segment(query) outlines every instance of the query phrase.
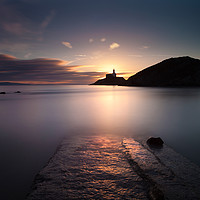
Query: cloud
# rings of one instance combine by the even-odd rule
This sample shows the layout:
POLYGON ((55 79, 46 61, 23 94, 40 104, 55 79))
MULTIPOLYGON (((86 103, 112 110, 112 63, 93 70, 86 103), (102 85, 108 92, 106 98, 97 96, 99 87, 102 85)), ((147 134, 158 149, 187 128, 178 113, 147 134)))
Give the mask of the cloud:
POLYGON ((16 60, 16 57, 6 54, 0 54, 0 62, 5 61, 11 61, 16 60))
POLYGON ((5 4, 1 4, 0 7, 0 22, 1 28, 6 32, 15 35, 20 36, 18 35, 23 35, 31 32, 30 29, 30 20, 21 14, 15 7, 6 5, 5 4))
POLYGON ((110 45, 110 50, 112 50, 120 47, 120 45, 118 43, 114 42, 110 45))
POLYGON ((138 57, 139 58, 144 57, 142 55, 138 54, 130 54, 127 56, 132 57, 138 57))
POLYGON ((151 47, 149 46, 142 46, 141 49, 149 49, 151 47))
POLYGON ((70 42, 62 42, 62 44, 69 48, 72 48, 72 46, 70 42))
POLYGON ((51 22, 53 19, 55 15, 55 11, 53 10, 52 9, 49 13, 44 19, 38 26, 37 28, 36 26, 36 31, 32 32, 34 36, 35 35, 36 36, 36 40, 39 41, 43 41, 44 37, 43 39, 43 34, 48 26, 51 22))
POLYGON ((106 38, 100 38, 102 39, 99 41, 104 42, 106 41, 106 38))
POLYGON ((76 61, 78 61, 85 60, 87 56, 88 55, 83 54, 74 55, 76 56, 76 61))
POLYGON ((45 16, 43 20, 42 19, 36 22, 36 20, 32 18, 25 16, 23 12, 16 6, 9 4, 0 1, 0 31, 5 35, 4 38, 9 37, 9 35, 12 35, 12 39, 17 39, 17 40, 21 39, 41 41, 43 40, 43 34, 48 25, 50 24, 55 15, 55 11, 53 10, 49 11, 49 13, 45 16))
POLYGON ((81 57, 86 57, 86 55, 84 54, 79 54, 74 56, 81 57))
POLYGON ((2 23, 2 26, 4 30, 10 33, 17 35, 22 35, 27 33, 31 33, 30 32, 27 28, 23 26, 24 25, 17 22, 11 22, 9 23, 2 23))
POLYGON ((93 71, 85 72, 83 67, 88 68, 88 66, 80 65, 76 65, 70 66, 70 61, 61 60, 59 59, 41 58, 25 60, 17 59, 17 58, 7 54, 0 54, 0 82, 16 82, 20 83, 41 84, 88 84, 94 82, 96 79, 96 77, 101 77, 105 76, 105 72, 97 72, 93 71), (77 70, 81 68, 83 70, 80 72, 77 70))
POLYGON ((91 38, 89 39, 89 43, 91 43, 95 41, 93 40, 95 39, 91 38))
POLYGON ((0 51, 15 52, 27 52, 30 46, 29 44, 23 43, 14 43, 10 41, 2 41, 4 42, 0 42, 0 51))
POLYGON ((46 16, 46 17, 41 24, 41 27, 44 29, 48 26, 54 17, 55 15, 55 11, 53 10, 51 10, 49 14, 49 15, 46 16))
POLYGON ((105 54, 105 52, 99 51, 95 51, 91 53, 93 54, 90 56, 91 61, 92 60, 95 60, 103 58, 103 57, 105 54))
POLYGON ((32 54, 33 53, 28 53, 24 55, 24 58, 28 59, 32 54))

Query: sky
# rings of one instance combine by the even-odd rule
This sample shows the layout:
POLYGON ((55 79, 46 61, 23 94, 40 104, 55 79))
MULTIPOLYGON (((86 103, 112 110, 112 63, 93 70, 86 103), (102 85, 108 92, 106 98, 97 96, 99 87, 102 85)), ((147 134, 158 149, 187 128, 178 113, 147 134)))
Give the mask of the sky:
POLYGON ((11 82, 37 84, 89 84, 111 72, 115 67, 117 75, 127 78, 132 75, 143 69, 170 57, 189 56, 200 59, 200 28, 199 24, 200 18, 200 0, 0 0, 0 82, 11 82))

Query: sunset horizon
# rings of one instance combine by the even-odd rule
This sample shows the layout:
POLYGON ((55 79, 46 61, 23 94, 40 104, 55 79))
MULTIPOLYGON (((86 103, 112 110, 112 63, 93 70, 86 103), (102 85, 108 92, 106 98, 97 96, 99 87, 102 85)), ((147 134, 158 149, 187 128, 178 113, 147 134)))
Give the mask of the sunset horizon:
MULTIPOLYGON (((127 80, 128 78, 145 69, 159 63, 163 61, 162 59, 156 63, 150 64, 152 65, 144 66, 140 71, 132 72, 124 72, 120 70, 120 68, 115 65, 111 65, 109 69, 108 65, 107 71, 84 71, 84 68, 92 68, 88 65, 70 65, 71 62, 55 58, 42 58, 26 59, 22 60, 15 57, 11 55, 5 54, 0 54, 0 68, 2 72, 2 77, 0 83, 5 83, 36 85, 86 85, 90 84, 96 80, 105 78, 106 74, 111 73, 114 68, 118 77, 123 77, 127 80), (13 71, 18 75, 16 79, 14 78, 13 71), (27 80, 23 80, 23 77, 26 77, 28 74, 27 80), (5 78, 3 73, 4 69, 6 72, 5 78), (29 76, 30 73, 33 73, 32 77, 29 76), (40 80, 42 75, 43 77, 44 80, 40 80)), ((170 57, 165 59, 166 60, 172 58, 177 58, 175 57, 170 57)), ((188 56, 179 56, 182 57, 190 57, 188 56)))

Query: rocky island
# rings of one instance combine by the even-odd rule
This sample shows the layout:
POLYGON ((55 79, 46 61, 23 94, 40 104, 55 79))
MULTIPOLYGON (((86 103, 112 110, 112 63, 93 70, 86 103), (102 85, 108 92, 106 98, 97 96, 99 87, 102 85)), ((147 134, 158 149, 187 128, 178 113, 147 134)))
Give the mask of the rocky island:
POLYGON ((113 73, 111 74, 106 74, 106 78, 98 80, 94 83, 90 85, 122 85, 126 84, 126 80, 122 77, 117 77, 116 72, 115 74, 115 69, 113 69, 113 73))
POLYGON ((116 77, 116 75, 114 71, 113 70, 113 74, 108 74, 107 73, 106 78, 99 80, 92 84, 93 85, 111 85, 132 86, 155 87, 199 87, 200 85, 200 60, 198 59, 192 58, 188 56, 186 56, 182 57, 170 58, 163 61, 152 66, 146 68, 140 71, 126 80, 124 78, 120 77, 116 77))

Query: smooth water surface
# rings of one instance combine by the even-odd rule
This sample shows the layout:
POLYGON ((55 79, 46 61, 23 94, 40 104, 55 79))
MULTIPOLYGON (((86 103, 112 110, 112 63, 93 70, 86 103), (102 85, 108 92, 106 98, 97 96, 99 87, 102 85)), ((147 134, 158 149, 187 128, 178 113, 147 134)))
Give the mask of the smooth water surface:
POLYGON ((8 93, 0 96, 0 154, 1 158, 0 173, 0 188, 1 196, 5 199, 23 199, 29 189, 34 176, 42 167, 53 153, 63 137, 67 135, 92 134, 111 134, 122 136, 132 136, 141 135, 158 136, 162 137, 165 142, 186 157, 200 165, 200 160, 198 156, 200 149, 200 125, 199 121, 200 117, 200 89, 196 88, 179 89, 173 88, 153 88, 131 87, 103 86, 1 86, 0 91, 4 91, 8 93), (19 90, 23 93, 13 93, 19 90))

